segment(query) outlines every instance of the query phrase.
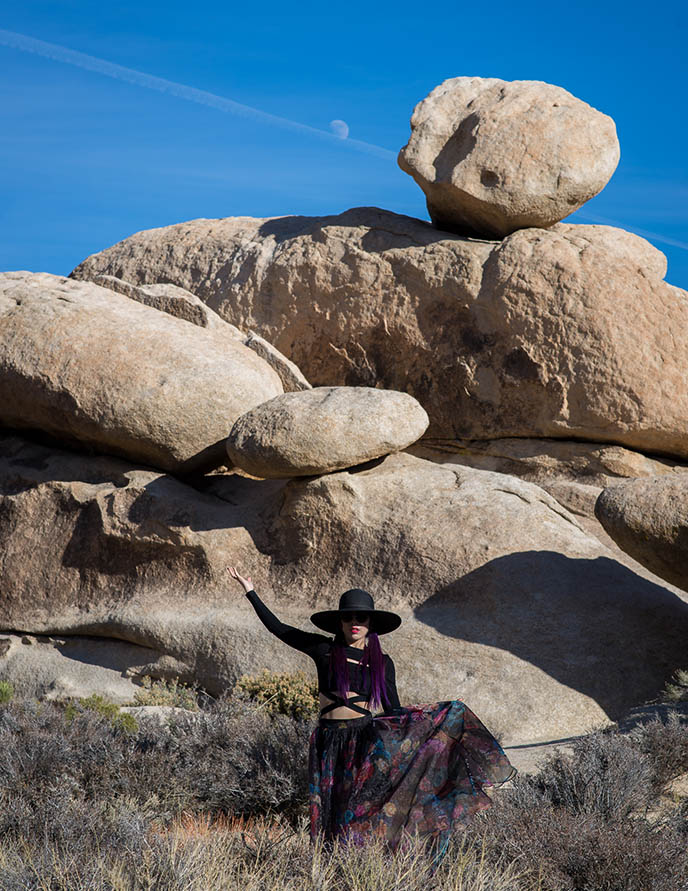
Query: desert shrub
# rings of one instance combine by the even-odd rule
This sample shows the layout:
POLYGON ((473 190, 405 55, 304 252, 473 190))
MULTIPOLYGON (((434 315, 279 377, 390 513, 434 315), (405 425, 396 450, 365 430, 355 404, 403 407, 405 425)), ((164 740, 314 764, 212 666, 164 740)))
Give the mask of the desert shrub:
POLYGON ((93 712, 106 718, 113 727, 127 733, 136 733, 139 725, 133 715, 121 711, 118 705, 108 701, 98 694, 94 694, 89 697, 68 701, 65 705, 65 716, 68 721, 73 720, 79 708, 93 712))
MULTIPOLYGON (((564 807, 554 807, 532 785, 529 791, 522 788, 513 796, 505 791, 492 809, 477 819, 469 831, 476 841, 488 845, 488 859, 506 856, 510 862, 518 863, 539 877, 537 887, 544 891, 680 891, 688 881, 688 862, 685 839, 677 829, 668 825, 652 826, 642 818, 610 822, 597 815, 575 813, 564 807)), ((523 780, 516 783, 523 787, 523 780)))
POLYGON ((549 759, 535 777, 519 777, 510 787, 500 791, 494 807, 476 820, 467 833, 477 842, 487 845, 490 858, 503 857, 538 872, 541 891, 676 891, 688 886, 688 803, 679 804, 669 816, 652 825, 643 815, 655 804, 667 781, 688 769, 688 731, 674 715, 666 724, 655 720, 626 735, 605 730, 577 741, 570 753, 561 753, 549 759))
POLYGON ((155 798, 154 817, 165 820, 182 811, 218 810, 227 813, 259 814, 279 810, 296 817, 303 809, 307 792, 306 767, 309 726, 282 716, 272 717, 248 703, 223 700, 211 709, 171 723, 166 727, 147 727, 136 734, 126 733, 111 723, 111 716, 73 703, 68 711, 48 702, 13 701, 0 712, 0 833, 51 824, 51 807, 57 814, 67 801, 87 803, 102 800, 128 799, 142 806, 155 798))
POLYGON ((170 706, 195 711, 199 708, 197 694, 194 689, 181 683, 176 679, 168 680, 155 680, 147 676, 142 678, 142 689, 135 692, 133 705, 142 706, 170 706))
POLYGON ((14 690, 12 684, 6 681, 0 681, 0 705, 8 703, 12 698, 14 694, 14 690))
POLYGON ((604 821, 623 820, 632 813, 650 805, 653 794, 652 783, 653 769, 650 759, 629 740, 620 734, 600 732, 576 741, 571 753, 559 753, 548 759, 532 782, 544 799, 556 808, 565 808, 574 814, 595 815, 604 821))
POLYGON ((253 700, 257 703, 262 704, 270 714, 280 714, 299 719, 306 719, 316 714, 319 708, 317 683, 309 678, 304 672, 288 673, 273 673, 264 669, 259 676, 242 676, 237 684, 236 691, 239 695, 253 700))
POLYGON ((676 702, 688 701, 688 669, 679 669, 674 674, 668 683, 667 682, 660 696, 663 701, 676 702))
POLYGON ((683 723, 680 716, 675 713, 669 715, 666 723, 657 719, 638 726, 629 732, 627 737, 637 749, 647 757, 652 769, 651 786, 652 797, 658 796, 668 782, 688 771, 688 723, 683 723))

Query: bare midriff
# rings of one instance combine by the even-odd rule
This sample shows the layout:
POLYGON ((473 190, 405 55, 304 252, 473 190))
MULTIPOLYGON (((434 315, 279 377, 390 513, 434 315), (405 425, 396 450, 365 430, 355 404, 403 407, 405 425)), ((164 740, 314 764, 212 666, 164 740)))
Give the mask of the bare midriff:
MULTIPOLYGON (((361 713, 342 706, 327 712, 323 717, 329 720, 343 720, 362 717, 361 713)), ((322 709, 334 701, 322 693, 319 694, 320 708, 322 709)), ((369 709, 369 703, 357 702, 356 704, 362 708, 369 709)), ((348 699, 358 694, 350 691, 347 696, 348 699)))
MULTIPOLYGON (((330 720, 344 720, 362 717, 361 713, 343 706, 327 712, 323 717, 330 720)), ((319 693, 320 708, 323 708, 333 703, 333 700, 328 697, 323 693, 319 693)), ((369 702, 357 702, 356 704, 362 708, 369 709, 369 702)), ((357 695, 354 691, 349 691, 346 698, 349 699, 357 695)), ((356 664, 356 661, 352 659, 347 659, 347 661, 356 664)))

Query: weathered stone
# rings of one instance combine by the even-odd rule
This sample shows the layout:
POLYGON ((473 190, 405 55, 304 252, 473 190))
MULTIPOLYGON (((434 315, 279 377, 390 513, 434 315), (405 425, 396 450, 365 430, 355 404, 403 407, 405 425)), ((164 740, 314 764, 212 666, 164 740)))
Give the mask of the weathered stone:
POLYGON ((36 430, 68 443, 77 443, 174 471, 188 471, 225 463, 224 440, 235 419, 246 410, 282 392, 281 382, 273 370, 242 344, 219 333, 194 326, 98 286, 41 273, 0 273, 0 423, 7 427, 36 430))
POLYGON ((72 275, 83 279, 115 269, 138 283, 163 277, 190 287, 218 313, 241 328, 252 327, 298 365, 313 385, 375 386, 411 393, 431 417, 428 436, 459 439, 532 438, 572 438, 618 444, 634 449, 688 458, 688 392, 684 385, 684 357, 688 348, 688 301, 686 293, 661 281, 666 269, 666 258, 645 240, 616 228, 558 223, 549 229, 522 229, 497 244, 450 236, 416 220, 369 208, 358 208, 335 217, 203 220, 137 234, 84 262, 72 275))
POLYGON ((357 584, 370 590, 380 607, 396 609, 405 619, 400 629, 383 641, 397 663, 401 699, 406 703, 458 697, 465 700, 506 743, 558 738, 590 729, 654 694, 684 659, 688 603, 619 565, 599 542, 584 533, 572 516, 536 486, 507 476, 461 467, 439 466, 405 454, 391 456, 372 468, 306 480, 258 481, 218 474, 206 477, 204 494, 167 476, 117 460, 60 453, 16 440, 0 440, 0 626, 15 632, 92 635, 122 639, 164 654, 213 694, 231 686, 242 673, 309 668, 309 660, 270 637, 225 571, 228 564, 239 565, 280 618, 307 629, 310 612, 336 602, 342 591, 357 584))
MULTIPOLYGON (((11 634, 0 634, 0 680, 11 682, 15 695, 60 701, 99 694, 116 703, 132 702, 141 685, 134 682, 134 677, 159 673, 161 654, 156 650, 119 640, 73 636, 58 638, 11 634)), ((177 673, 184 668, 179 664, 174 665, 177 673)))
POLYGON ((399 154, 398 165, 415 180, 425 194, 430 216, 437 228, 500 238, 522 228, 549 226, 567 216, 603 189, 619 163, 620 151, 614 121, 560 87, 537 81, 505 81, 493 78, 459 77, 444 81, 416 106, 411 119, 412 136, 399 154))
POLYGON ((599 490, 624 478, 652 477, 688 471, 688 465, 669 460, 652 457, 619 446, 601 443, 548 439, 504 438, 493 440, 474 441, 466 440, 435 440, 425 439, 409 447, 407 451, 416 456, 439 463, 459 464, 479 469, 509 474, 545 487, 550 484, 570 481, 595 488, 599 490))
POLYGON ((94 283, 148 306, 201 327, 219 331, 240 340, 244 339, 242 332, 233 325, 224 321, 201 300, 189 291, 170 283, 157 283, 149 284, 144 287, 137 286, 111 275, 95 276, 94 283))
POLYGON ((654 478, 631 480, 615 483, 600 494, 595 508, 597 517, 607 532, 622 549, 658 576, 683 589, 688 591, 688 478, 683 473, 654 478))
POLYGON ((311 389, 311 385, 295 363, 290 361, 271 344, 255 332, 251 331, 246 337, 242 339, 244 344, 255 352, 273 368, 280 378, 285 393, 311 389))
POLYGON ((405 393, 361 387, 321 387, 297 393, 286 393, 258 406, 237 419, 227 440, 227 453, 233 465, 256 477, 269 478, 283 478, 321 474, 360 464, 403 449, 421 437, 428 425, 427 414, 417 401, 405 393))
POLYGON ((191 292, 170 283, 155 283, 144 286, 138 286, 109 275, 97 275, 93 282, 144 304, 202 327, 210 329, 234 338, 255 352, 272 367, 280 378, 285 392, 307 389, 311 386, 296 365, 284 356, 271 344, 255 332, 251 331, 246 335, 235 326, 226 322, 191 292))

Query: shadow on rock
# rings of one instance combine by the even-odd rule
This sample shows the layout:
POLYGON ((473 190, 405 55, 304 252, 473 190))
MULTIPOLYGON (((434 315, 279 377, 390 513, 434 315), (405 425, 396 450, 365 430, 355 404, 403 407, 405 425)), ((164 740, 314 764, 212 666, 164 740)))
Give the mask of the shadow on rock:
POLYGON ((551 551, 529 551, 498 557, 447 586, 415 610, 415 618, 445 635, 504 650, 542 670, 560 683, 594 699, 613 720, 619 717, 642 698, 651 698, 675 669, 688 663, 688 603, 609 558, 575 559, 551 551))

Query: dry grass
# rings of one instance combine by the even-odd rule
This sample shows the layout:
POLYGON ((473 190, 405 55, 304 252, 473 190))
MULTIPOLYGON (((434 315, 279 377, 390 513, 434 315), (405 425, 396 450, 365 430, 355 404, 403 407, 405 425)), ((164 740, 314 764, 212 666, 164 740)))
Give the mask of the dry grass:
POLYGON ((0 707, 0 890, 5 891, 264 891, 271 888, 328 891, 559 891, 688 891, 688 800, 683 779, 688 771, 688 728, 674 716, 665 724, 655 721, 628 734, 602 732, 576 742, 572 752, 552 757, 536 777, 520 777, 495 796, 494 806, 453 837, 444 857, 438 863, 423 844, 410 844, 394 856, 379 845, 327 849, 310 845, 304 823, 306 800, 305 754, 310 725, 241 702, 223 701, 169 727, 126 732, 103 715, 78 705, 67 711, 49 703, 13 701, 0 707))

